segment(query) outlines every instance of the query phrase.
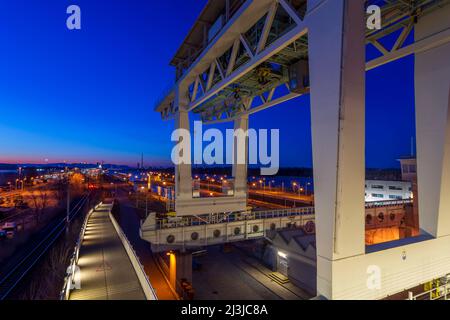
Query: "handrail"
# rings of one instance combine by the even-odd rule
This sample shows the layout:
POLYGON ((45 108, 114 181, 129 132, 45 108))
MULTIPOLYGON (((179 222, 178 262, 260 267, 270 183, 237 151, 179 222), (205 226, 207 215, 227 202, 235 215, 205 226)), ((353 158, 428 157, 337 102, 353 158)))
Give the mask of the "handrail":
POLYGON ((109 215, 110 219, 116 231, 119 236, 134 268, 138 278, 147 300, 158 300, 156 293, 153 288, 148 278, 144 268, 140 261, 138 256, 134 249, 114 217, 110 210, 109 215))
MULTIPOLYGON (((246 221, 285 217, 292 217, 306 215, 315 215, 315 207, 301 207, 299 208, 293 208, 246 212, 228 213, 204 216, 181 217, 172 219, 163 219, 157 220, 157 230, 184 227, 203 225, 211 225, 236 221, 246 221)), ((383 206, 396 206, 400 205, 411 204, 414 200, 408 199, 406 200, 397 200, 380 202, 366 203, 365 208, 368 209, 383 206)))
POLYGON ((89 219, 92 214, 102 203, 99 204, 89 211, 85 218, 73 252, 65 278, 63 288, 60 295, 60 300, 68 300, 73 286, 76 275, 76 267, 78 263, 79 259, 79 254, 81 246, 83 242, 84 237, 89 219))
POLYGON ((440 286, 416 295, 413 295, 412 292, 409 292, 409 296, 407 300, 439 300, 443 299, 445 300, 449 300, 450 296, 450 286, 449 284, 445 284, 440 286))
POLYGON ((222 214, 223 217, 216 215, 210 215, 202 218, 194 216, 192 217, 185 217, 171 220, 165 219, 159 220, 157 221, 158 229, 164 229, 193 226, 206 225, 212 225, 230 222, 241 221, 248 221, 266 219, 272 218, 293 217, 307 215, 314 215, 314 207, 303 207, 301 208, 295 208, 274 210, 262 211, 247 212, 227 214, 222 214))
POLYGON ((439 300, 443 299, 446 300, 450 300, 450 275, 449 274, 437 279, 444 279, 444 283, 438 286, 426 291, 420 293, 415 295, 412 291, 408 292, 408 298, 405 300, 439 300))
POLYGON ((412 204, 414 200, 410 199, 405 199, 403 200, 396 200, 382 201, 368 202, 365 204, 365 208, 367 209, 371 208, 387 206, 396 206, 408 204, 412 204))
MULTIPOLYGON (((0 300, 3 300, 14 288, 40 259, 48 250, 59 237, 64 230, 64 226, 66 223, 66 218, 62 218, 48 233, 46 237, 45 237, 24 257, 0 280, 0 286, 13 278, 13 284, 12 282, 5 292, 0 296, 0 300), (33 255, 36 255, 33 260, 28 260, 33 258, 33 255), (18 277, 12 278, 16 275, 18 277), (25 268, 22 270, 19 268, 25 268)), ((86 202, 90 194, 88 194, 78 202, 70 212, 69 219, 75 217, 86 202)))

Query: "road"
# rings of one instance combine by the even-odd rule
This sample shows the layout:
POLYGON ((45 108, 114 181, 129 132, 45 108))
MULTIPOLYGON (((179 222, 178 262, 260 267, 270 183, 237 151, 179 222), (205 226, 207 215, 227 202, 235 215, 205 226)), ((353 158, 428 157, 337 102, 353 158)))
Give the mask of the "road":
MULTIPOLYGON (((312 195, 300 194, 282 191, 265 190, 257 188, 253 188, 249 184, 248 189, 249 202, 254 205, 260 205, 261 208, 272 209, 299 207, 312 205, 314 200, 312 195)), ((222 192, 222 184, 210 183, 200 182, 201 189, 199 190, 201 197, 226 197, 222 192)), ((162 187, 174 187, 174 183, 166 181, 164 186, 162 183, 155 182, 162 187)))

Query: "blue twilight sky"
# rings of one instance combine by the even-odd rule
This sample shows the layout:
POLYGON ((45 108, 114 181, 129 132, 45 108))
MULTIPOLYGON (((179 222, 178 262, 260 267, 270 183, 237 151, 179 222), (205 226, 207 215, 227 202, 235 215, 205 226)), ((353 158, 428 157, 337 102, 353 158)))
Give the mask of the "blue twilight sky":
MULTIPOLYGON (((87 161, 92 162, 100 161, 136 165, 143 151, 147 165, 170 165, 172 122, 162 122, 159 115, 153 111, 153 104, 173 81, 175 72, 168 64, 206 2, 200 0, 0 0, 0 38, 2 45, 0 52, 0 163, 33 162, 87 161), (71 4, 80 5, 82 13, 82 31, 69 31, 66 27, 66 8, 71 4)), ((395 158, 410 152, 410 140, 415 130, 414 124, 413 57, 370 71, 367 76, 367 167, 392 167, 397 165, 395 158)), ((251 128, 279 128, 281 137, 281 166, 312 166, 309 96, 304 96, 251 117, 251 128)), ((374 55, 373 48, 369 48, 368 55, 374 55)))

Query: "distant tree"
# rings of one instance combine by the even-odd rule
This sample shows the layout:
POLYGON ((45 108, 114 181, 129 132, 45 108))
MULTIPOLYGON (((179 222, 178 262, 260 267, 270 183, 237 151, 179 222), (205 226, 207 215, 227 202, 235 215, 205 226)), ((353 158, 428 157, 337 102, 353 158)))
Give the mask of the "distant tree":
POLYGON ((41 205, 41 210, 40 214, 42 215, 44 214, 46 209, 48 205, 49 200, 48 193, 44 190, 41 189, 39 194, 41 205))
POLYGON ((37 223, 39 223, 40 217, 40 211, 41 207, 40 205, 39 196, 38 192, 34 191, 32 191, 30 195, 32 202, 31 208, 32 208, 37 223))

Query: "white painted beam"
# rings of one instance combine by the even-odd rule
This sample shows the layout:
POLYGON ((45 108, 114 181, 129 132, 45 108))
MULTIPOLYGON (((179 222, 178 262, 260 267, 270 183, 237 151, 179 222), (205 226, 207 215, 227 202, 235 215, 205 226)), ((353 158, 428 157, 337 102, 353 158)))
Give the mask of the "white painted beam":
POLYGON ((386 64, 402 58, 412 54, 416 54, 430 50, 441 46, 446 44, 450 42, 450 28, 440 31, 437 33, 424 38, 417 41, 415 43, 389 53, 381 57, 368 62, 366 66, 366 70, 371 70, 386 64))
POLYGON ((246 51, 250 58, 251 59, 255 58, 254 57, 254 53, 247 40, 243 34, 240 35, 240 40, 246 51))
MULTIPOLYGON (((450 235, 450 188, 448 154, 448 117, 450 86, 450 42, 415 54, 415 64, 416 129, 417 141, 417 166, 419 214, 420 227, 435 237, 450 235)), ((431 15, 418 20, 415 31, 415 36, 419 44, 436 36, 436 32, 445 28, 450 32, 450 4, 431 15)), ((439 36, 441 40, 446 37, 439 36)))
POLYGON ((234 70, 235 64, 240 47, 240 43, 241 43, 239 38, 237 38, 234 43, 233 46, 231 54, 229 63, 227 67, 226 73, 226 77, 228 77, 232 72, 234 70))
POLYGON ((206 87, 206 91, 210 90, 211 87, 213 82, 216 68, 216 60, 214 60, 214 61, 211 65, 209 71, 206 87))
POLYGON ((365 29, 365 18, 364 1, 343 0, 325 2, 308 18, 309 38, 309 55, 311 90, 311 110, 313 157, 316 214, 316 238, 318 263, 317 276, 318 282, 317 287, 318 293, 332 300, 335 285, 334 263, 338 260, 365 254, 365 223, 364 219, 365 205, 365 29))
POLYGON ((257 53, 261 52, 266 46, 267 42, 271 29, 273 25, 274 18, 275 18, 278 7, 278 3, 274 2, 271 7, 266 17, 265 24, 259 41, 257 49, 257 53))
POLYGON ((296 27, 277 40, 264 50, 256 55, 248 62, 236 70, 230 75, 210 89, 206 94, 196 101, 190 104, 189 110, 192 110, 205 102, 222 90, 239 79, 252 70, 258 65, 266 61, 276 54, 278 53, 307 32, 306 23, 303 23, 296 27))

